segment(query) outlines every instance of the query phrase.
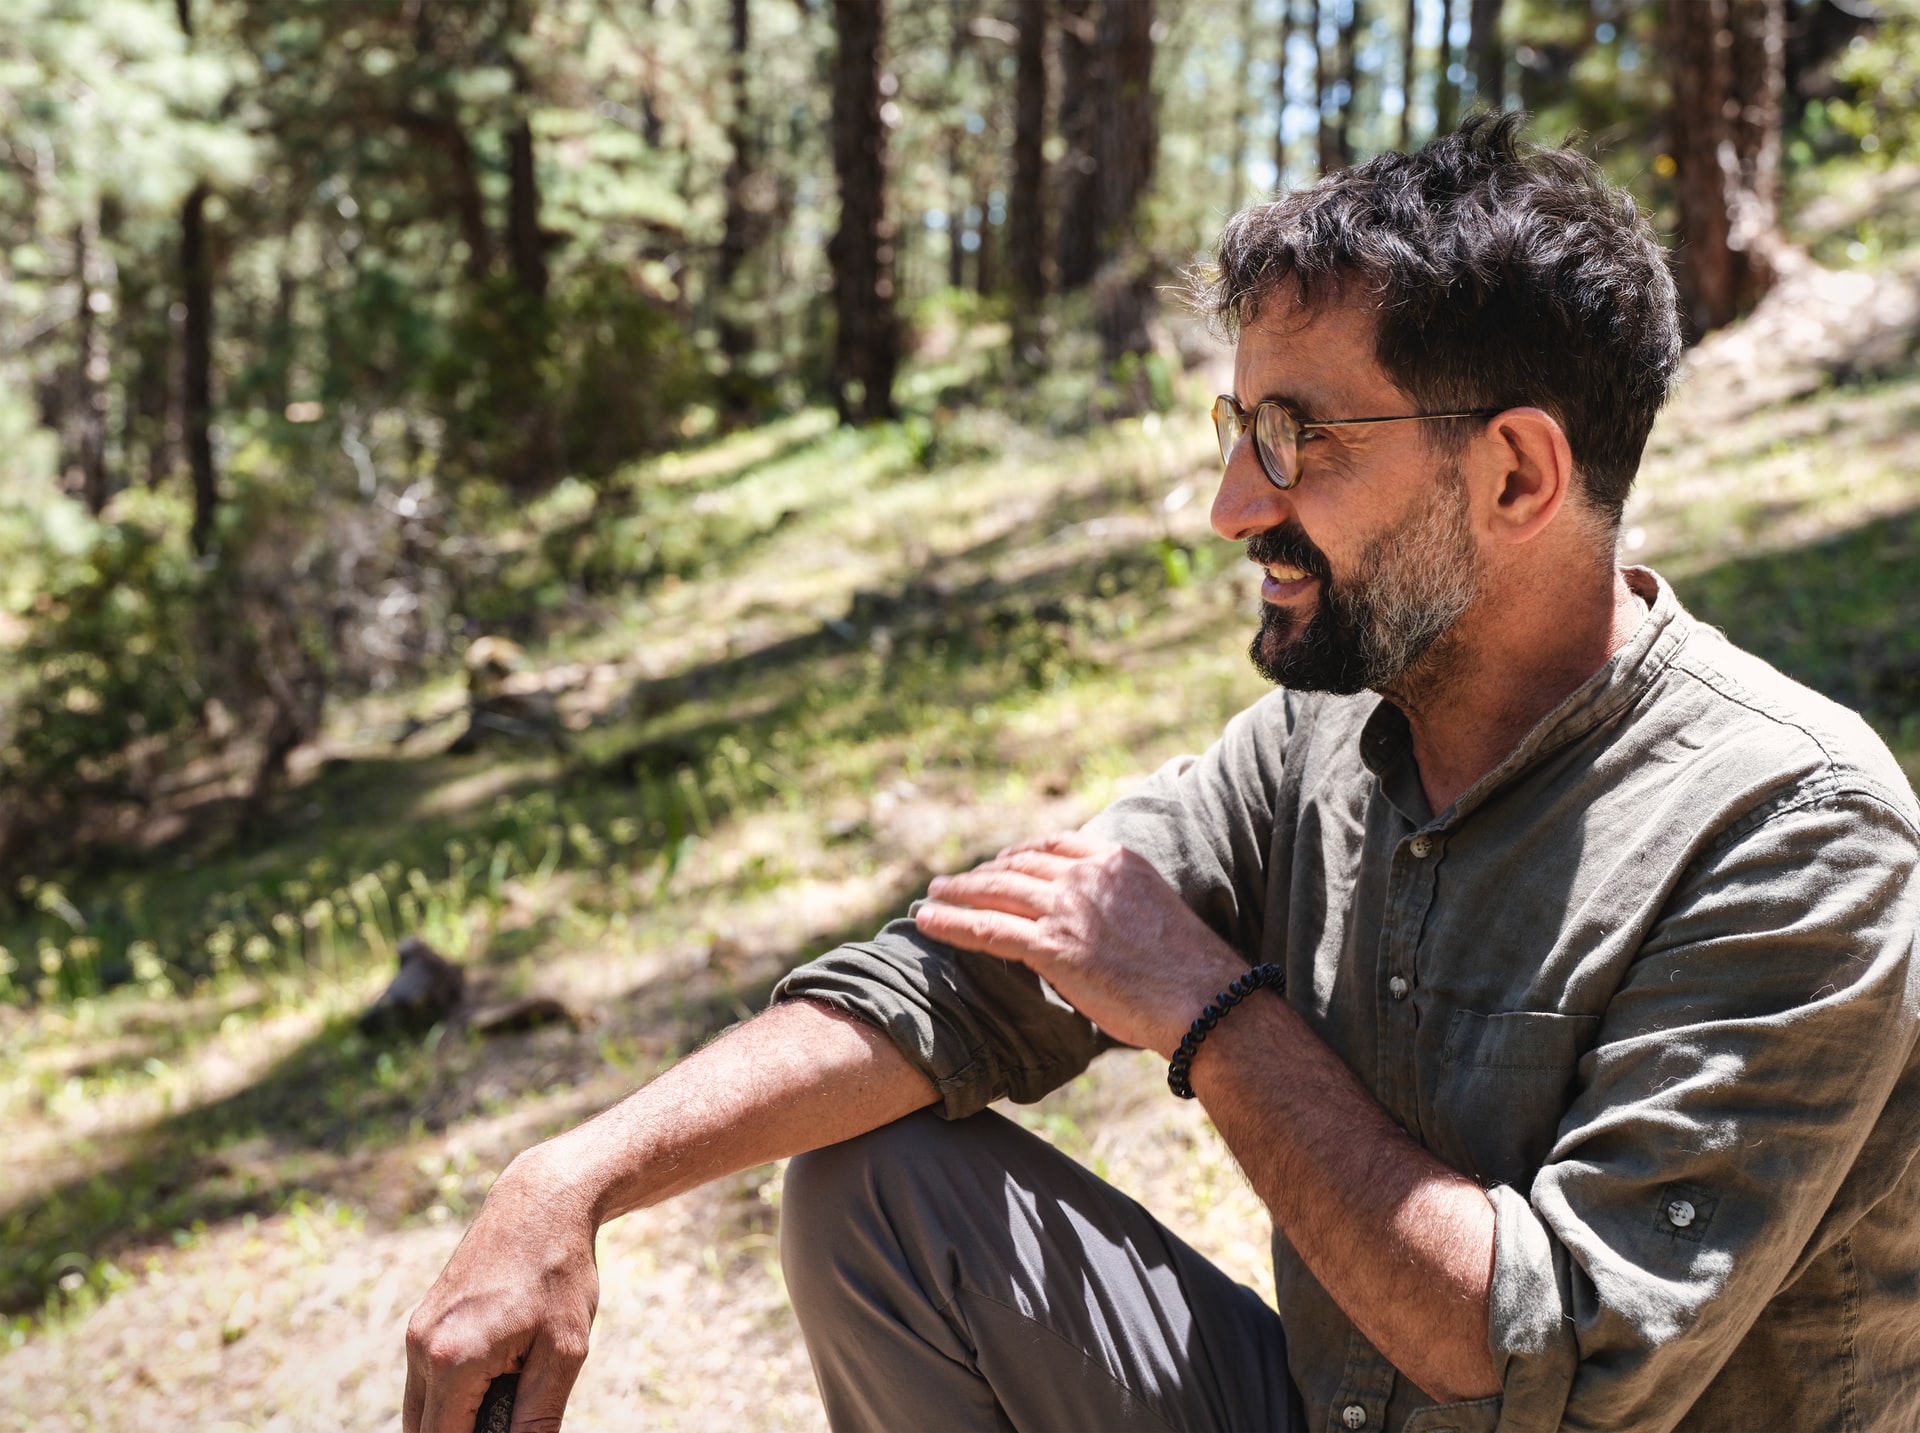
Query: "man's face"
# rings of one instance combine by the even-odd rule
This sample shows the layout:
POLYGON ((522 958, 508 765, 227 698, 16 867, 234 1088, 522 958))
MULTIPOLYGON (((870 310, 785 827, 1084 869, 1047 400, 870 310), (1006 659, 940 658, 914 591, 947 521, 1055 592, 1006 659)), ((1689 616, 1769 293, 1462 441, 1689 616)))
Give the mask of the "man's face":
MULTIPOLYGON (((1249 559, 1264 568, 1262 623, 1249 651, 1255 667, 1269 680, 1295 690, 1395 690, 1446 678, 1457 623, 1479 593, 1481 566, 1460 465, 1435 453, 1424 423, 1399 423, 1303 432, 1298 483, 1283 493, 1266 482, 1248 436, 1233 454, 1213 513, 1221 535, 1246 542, 1249 559)), ((1333 303, 1303 311, 1284 295, 1271 299, 1259 322, 1244 333, 1236 356, 1235 393, 1246 408, 1267 397, 1279 398, 1302 419, 1387 416, 1418 411, 1379 368, 1373 354, 1373 318, 1365 309, 1333 303)))

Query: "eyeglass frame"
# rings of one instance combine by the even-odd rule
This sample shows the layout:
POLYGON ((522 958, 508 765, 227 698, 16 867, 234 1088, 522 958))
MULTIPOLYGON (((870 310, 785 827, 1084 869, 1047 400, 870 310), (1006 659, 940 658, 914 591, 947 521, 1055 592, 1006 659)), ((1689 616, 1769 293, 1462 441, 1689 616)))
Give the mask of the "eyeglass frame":
POLYGON ((1231 455, 1250 432, 1254 435, 1256 458, 1263 474, 1274 488, 1285 492, 1299 483, 1298 439, 1301 433, 1314 429, 1411 421, 1491 417, 1504 409, 1490 408, 1455 412, 1301 421, 1281 400, 1269 398, 1259 401, 1250 412, 1232 394, 1219 394, 1210 410, 1220 445, 1223 466, 1231 461, 1231 455), (1268 444, 1262 440, 1258 431, 1259 414, 1266 408, 1273 408, 1292 426, 1293 434, 1289 446, 1294 453, 1293 474, 1286 475, 1276 472, 1276 461, 1270 457, 1268 444), (1228 443, 1221 413, 1223 403, 1238 427, 1232 442, 1228 443))

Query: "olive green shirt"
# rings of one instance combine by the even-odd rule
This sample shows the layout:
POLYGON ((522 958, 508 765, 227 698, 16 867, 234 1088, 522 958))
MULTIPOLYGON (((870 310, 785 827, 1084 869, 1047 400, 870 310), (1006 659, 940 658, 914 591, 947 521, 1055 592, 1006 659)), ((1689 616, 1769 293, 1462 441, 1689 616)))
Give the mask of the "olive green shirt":
MULTIPOLYGON (((1275 692, 1235 718, 1206 755, 1172 762, 1091 825, 1143 855, 1245 959, 1283 964, 1289 1001, 1415 1140, 1486 1187, 1497 1213, 1489 1338, 1503 1394, 1439 1408, 1374 1349, 1276 1234, 1277 1290, 1293 1375, 1316 1427, 1468 1433, 1495 1429, 1916 1430, 1920 1418, 1920 1070, 1917 1066, 1920 810, 1896 763, 1860 719, 1782 676, 1690 617, 1650 571, 1628 573, 1651 610, 1632 640, 1444 813, 1427 809, 1402 713, 1380 699, 1275 692)), ((871 943, 841 948, 790 974, 776 994, 834 1004, 881 1027, 938 1087, 946 1115, 963 1116, 1002 1096, 1032 1101, 1082 1069, 1105 1040, 1023 967, 938 946, 898 921, 871 943)))

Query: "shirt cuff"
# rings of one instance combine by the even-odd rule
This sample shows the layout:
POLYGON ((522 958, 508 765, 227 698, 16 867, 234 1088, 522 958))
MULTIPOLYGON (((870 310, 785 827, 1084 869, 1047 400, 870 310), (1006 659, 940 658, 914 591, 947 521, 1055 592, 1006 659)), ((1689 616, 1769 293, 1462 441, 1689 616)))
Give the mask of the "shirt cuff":
POLYGON ((1056 995, 1029 969, 1014 962, 955 949, 926 939, 911 921, 892 921, 874 941, 840 947, 790 972, 772 991, 773 1003, 805 997, 875 1026, 938 1091, 938 1112, 948 1119, 965 1118, 1001 1098, 1029 1104, 1083 1071, 1093 1056, 1112 1043, 1056 995))
POLYGON ((1579 1363, 1572 1317, 1568 1259, 1524 1195, 1510 1187, 1498 1184, 1486 1191, 1497 1215, 1489 1326, 1489 1345, 1502 1386, 1500 1433, 1548 1433, 1559 1428, 1579 1363))

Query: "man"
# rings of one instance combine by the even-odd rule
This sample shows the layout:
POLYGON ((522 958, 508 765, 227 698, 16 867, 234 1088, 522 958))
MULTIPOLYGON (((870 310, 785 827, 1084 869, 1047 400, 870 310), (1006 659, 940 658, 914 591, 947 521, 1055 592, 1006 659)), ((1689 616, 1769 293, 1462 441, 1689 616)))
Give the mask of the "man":
POLYGON ((521 1368, 519 1427, 553 1426, 588 1345, 598 1224, 729 1171, 796 1152, 782 1214, 787 1281, 836 1428, 1907 1429, 1920 1425, 1920 1074, 1915 1068, 1918 810, 1899 769, 1863 724, 1692 622, 1656 575, 1614 564, 1619 514, 1678 354, 1672 286, 1644 220, 1577 155, 1519 147, 1517 118, 1479 119, 1413 157, 1387 155, 1231 222, 1206 297, 1238 335, 1234 391, 1215 408, 1227 465, 1212 521, 1266 572, 1254 663, 1282 688, 1238 717, 1206 756, 1172 764, 1091 824, 933 883, 915 918, 791 973, 770 1010, 596 1119, 518 1158, 411 1324, 407 1428, 463 1431, 490 1376, 521 1368), (983 1106, 1043 1095, 1112 1043, 1155 1049, 1200 1099, 1274 1217, 1277 1316, 1106 1185, 983 1106))

